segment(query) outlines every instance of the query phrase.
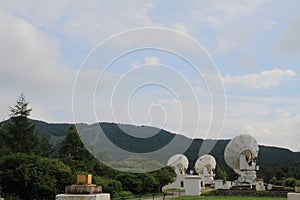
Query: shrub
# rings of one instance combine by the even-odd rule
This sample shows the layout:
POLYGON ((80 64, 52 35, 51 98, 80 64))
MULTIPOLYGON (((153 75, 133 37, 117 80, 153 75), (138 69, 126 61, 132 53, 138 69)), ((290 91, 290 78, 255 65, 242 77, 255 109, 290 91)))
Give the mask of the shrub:
POLYGON ((60 161, 56 159, 43 158, 43 157, 35 155, 17 154, 13 154, 8 156, 2 157, 0 164, 0 184, 1 184, 3 193, 13 196, 18 196, 22 199, 54 199, 55 195, 61 192, 67 184, 70 184, 69 179, 71 175, 71 171, 69 167, 65 165, 60 161))
POLYGON ((97 185, 102 186, 102 188, 103 192, 110 193, 112 197, 118 197, 122 191, 122 184, 118 181, 113 179, 98 177, 100 176, 93 176, 94 182, 97 185))
POLYGON ((294 178, 289 177, 289 179, 288 177, 285 181, 285 186, 288 187, 295 187, 296 183, 296 179, 294 178))

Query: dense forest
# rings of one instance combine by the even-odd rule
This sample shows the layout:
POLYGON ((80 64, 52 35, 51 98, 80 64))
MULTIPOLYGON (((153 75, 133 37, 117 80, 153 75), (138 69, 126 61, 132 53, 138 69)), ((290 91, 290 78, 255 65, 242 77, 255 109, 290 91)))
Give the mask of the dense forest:
MULTIPOLYGON (((151 166, 154 162, 135 157, 117 164, 123 167, 121 172, 100 162, 91 155, 82 142, 79 133, 74 124, 51 124, 29 118, 31 111, 23 93, 13 107, 9 108, 10 118, 0 123, 0 193, 8 199, 53 199, 57 193, 64 193, 64 186, 76 183, 76 174, 84 172, 93 174, 93 183, 103 186, 103 191, 111 193, 112 197, 116 197, 133 194, 160 193, 163 186, 174 180, 175 175, 172 168, 166 167, 152 172, 130 173, 126 172, 126 166, 140 166, 141 169, 146 168, 141 163, 151 166)), ((260 150, 257 162, 260 167, 258 176, 271 183, 288 186, 299 184, 300 174, 300 152, 293 152, 287 149, 264 146, 259 146, 260 150)), ((138 142, 135 136, 143 132, 151 131, 156 128, 102 122, 98 124, 106 132, 110 139, 123 148, 133 152, 149 152, 154 148, 159 148, 165 145, 174 138, 175 134, 160 129, 154 136, 138 142), (121 127, 131 131, 131 135, 125 134, 121 127)), ((210 152, 217 160, 216 179, 235 180, 238 176, 226 164, 224 160, 224 150, 229 140, 218 140, 210 152)), ((188 171, 193 169, 194 164, 199 156, 199 150, 204 141, 203 139, 190 139, 180 135, 176 135, 179 139, 174 149, 170 149, 170 153, 175 154, 177 150, 176 146, 185 143, 190 143, 189 147, 184 153, 188 158, 190 162, 188 171)), ((94 125, 81 124, 82 127, 92 130, 94 125)), ((99 147, 106 145, 99 141, 99 147)), ((165 160, 161 159, 161 163, 165 163, 165 160)), ((115 157, 119 155, 109 155, 115 157)), ((157 156, 155 160, 160 160, 157 156)))

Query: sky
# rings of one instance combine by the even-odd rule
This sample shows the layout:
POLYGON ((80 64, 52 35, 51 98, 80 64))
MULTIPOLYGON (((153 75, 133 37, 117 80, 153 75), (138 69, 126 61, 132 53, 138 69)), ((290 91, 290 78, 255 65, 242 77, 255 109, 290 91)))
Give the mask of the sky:
POLYGON ((9 118, 9 107, 14 105, 19 96, 23 91, 32 108, 31 117, 49 122, 74 122, 93 123, 103 121, 154 126, 191 137, 227 139, 243 133, 250 134, 256 138, 259 144, 283 147, 300 152, 300 36, 300 2, 296 0, 278 1, 280 0, 226 1, 178 1, 101 1, 91 0, 85 1, 67 0, 55 1, 13 0, 9 1, 3 0, 0 4, 0 120, 9 118))

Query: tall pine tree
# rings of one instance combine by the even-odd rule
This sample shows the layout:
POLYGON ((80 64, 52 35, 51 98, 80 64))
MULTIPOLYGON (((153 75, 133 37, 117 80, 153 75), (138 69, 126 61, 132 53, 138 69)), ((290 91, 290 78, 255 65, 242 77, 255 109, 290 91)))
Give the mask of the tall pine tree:
POLYGON ((25 95, 22 93, 19 97, 16 104, 12 107, 10 107, 10 119, 6 125, 7 133, 5 137, 5 141, 6 145, 11 153, 15 153, 17 152, 24 153, 28 154, 37 153, 39 146, 39 140, 38 136, 34 132, 35 129, 34 124, 31 123, 28 118, 32 109, 28 107, 28 103, 25 98, 25 95))
POLYGON ((61 149, 59 151, 59 155, 61 158, 65 158, 67 157, 76 160, 89 160, 94 158, 92 156, 85 147, 80 138, 76 128, 75 125, 71 125, 66 136, 66 137, 62 143, 61 149))

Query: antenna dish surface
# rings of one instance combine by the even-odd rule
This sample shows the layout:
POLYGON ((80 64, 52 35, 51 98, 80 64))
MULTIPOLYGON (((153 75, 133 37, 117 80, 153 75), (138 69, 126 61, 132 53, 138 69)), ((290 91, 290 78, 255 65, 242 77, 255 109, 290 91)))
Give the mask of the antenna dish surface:
POLYGON ((252 161, 256 162, 255 161, 258 155, 259 148, 256 140, 252 136, 245 134, 241 135, 239 135, 233 138, 227 145, 224 151, 224 158, 227 165, 233 169, 236 173, 241 174, 240 158, 242 154, 243 155, 245 156, 247 161, 249 164, 249 166, 252 161))
POLYGON ((214 157, 210 155, 204 155, 200 157, 199 157, 196 162, 195 165, 195 171, 199 174, 204 174, 204 168, 207 168, 210 173, 211 171, 211 170, 215 169, 216 165, 216 161, 214 157))
POLYGON ((189 162, 186 156, 182 154, 177 154, 173 156, 168 160, 167 164, 168 166, 172 166, 175 170, 176 174, 185 174, 186 169, 187 170, 189 163, 189 162))

